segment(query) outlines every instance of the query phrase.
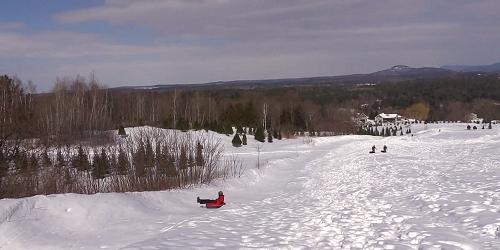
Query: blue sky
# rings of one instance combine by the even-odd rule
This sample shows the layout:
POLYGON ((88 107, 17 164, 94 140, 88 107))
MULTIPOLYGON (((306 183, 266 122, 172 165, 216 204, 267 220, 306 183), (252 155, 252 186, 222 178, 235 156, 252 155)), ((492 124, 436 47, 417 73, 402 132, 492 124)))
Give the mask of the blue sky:
POLYGON ((102 83, 108 86, 141 85, 179 83, 194 83, 224 80, 316 76, 371 72, 399 64, 414 66, 440 66, 444 64, 485 64, 500 61, 500 16, 496 13, 500 7, 499 0, 378 0, 147 0, 43 0, 7 0, 0 4, 0 74, 15 75, 24 81, 32 80, 42 92, 49 90, 57 79, 79 75, 87 76, 93 71, 102 83))

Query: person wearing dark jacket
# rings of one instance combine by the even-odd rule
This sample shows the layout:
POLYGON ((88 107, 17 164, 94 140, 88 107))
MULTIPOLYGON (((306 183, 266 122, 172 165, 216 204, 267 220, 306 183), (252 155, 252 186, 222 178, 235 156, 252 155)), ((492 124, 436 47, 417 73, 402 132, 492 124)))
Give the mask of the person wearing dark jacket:
POLYGON ((225 205, 224 199, 224 195, 222 191, 219 191, 218 194, 218 198, 214 200, 210 199, 199 199, 201 198, 197 197, 197 202, 201 204, 205 204, 207 208, 219 208, 225 205))
POLYGON ((387 147, 388 146, 384 145, 383 150, 380 152, 386 153, 387 151, 387 147))

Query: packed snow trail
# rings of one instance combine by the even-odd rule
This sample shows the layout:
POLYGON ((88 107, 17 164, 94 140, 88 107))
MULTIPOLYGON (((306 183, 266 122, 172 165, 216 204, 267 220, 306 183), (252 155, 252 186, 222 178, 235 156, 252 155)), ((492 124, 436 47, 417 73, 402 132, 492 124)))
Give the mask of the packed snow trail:
MULTIPOLYGON (((0 249, 32 248, 43 249, 96 249, 100 248, 119 249, 500 249, 500 155, 500 126, 492 130, 465 131, 462 124, 456 125, 439 124, 423 129, 414 136, 394 137, 349 136, 317 138, 311 144, 305 144, 299 139, 266 144, 261 152, 262 170, 250 170, 244 177, 219 186, 173 192, 153 192, 122 194, 103 194, 91 196, 70 195, 49 197, 43 196, 24 199, 0 201, 0 208, 5 208, 0 216, 0 249), (208 210, 195 205, 196 195, 205 198, 214 197, 220 188, 225 191, 227 205, 217 210, 208 210), (388 146, 388 153, 367 154, 374 144, 380 149, 384 144, 388 146)), ((252 146, 241 148, 228 148, 243 159, 248 166, 255 164, 256 153, 252 146)))

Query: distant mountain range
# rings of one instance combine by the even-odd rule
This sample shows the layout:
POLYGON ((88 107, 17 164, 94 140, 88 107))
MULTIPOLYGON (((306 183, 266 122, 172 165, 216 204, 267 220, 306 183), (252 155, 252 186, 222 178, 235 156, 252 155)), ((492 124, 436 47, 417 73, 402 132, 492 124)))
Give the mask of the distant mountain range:
POLYGON ((440 68, 452 70, 458 72, 474 72, 495 73, 500 73, 500 62, 488 65, 478 65, 474 66, 468 65, 445 65, 440 68))
POLYGON ((358 74, 334 76, 277 79, 261 80, 241 80, 213 82, 198 84, 176 84, 143 86, 132 86, 113 88, 113 90, 120 91, 156 91, 161 92, 175 90, 205 90, 228 89, 244 89, 265 88, 288 87, 311 86, 329 86, 343 84, 375 84, 385 82, 397 82, 410 80, 429 79, 434 79, 450 77, 458 77, 470 74, 475 74, 479 72, 490 73, 500 73, 500 63, 484 66, 444 66, 440 68, 428 67, 415 68, 404 65, 399 65, 383 70, 367 74, 358 74), (484 68, 489 70, 475 70, 484 68), (494 65, 498 67, 496 71, 494 65))

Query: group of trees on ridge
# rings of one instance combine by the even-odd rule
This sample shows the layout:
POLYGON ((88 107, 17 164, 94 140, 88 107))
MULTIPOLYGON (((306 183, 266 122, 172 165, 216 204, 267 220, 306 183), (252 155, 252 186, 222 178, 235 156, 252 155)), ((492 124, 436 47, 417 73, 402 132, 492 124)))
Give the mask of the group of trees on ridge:
MULTIPOLYGON (((488 120, 500 118, 500 78, 493 76, 469 76, 458 78, 446 78, 434 80, 418 80, 394 83, 380 83, 373 85, 340 84, 333 86, 311 86, 239 90, 235 89, 209 90, 175 90, 162 92, 106 89, 92 75, 88 77, 58 78, 51 93, 36 93, 33 84, 24 84, 16 78, 0 75, 0 187, 6 187, 6 177, 27 173, 40 166, 57 165, 58 152, 69 152, 63 158, 72 165, 74 154, 79 155, 80 146, 87 156, 88 164, 81 158, 91 178, 99 181, 103 176, 118 175, 115 166, 120 157, 119 149, 115 148, 108 151, 107 147, 116 146, 114 131, 121 126, 131 127, 147 125, 186 131, 204 129, 228 135, 233 134, 233 127, 246 129, 244 133, 236 132, 243 145, 247 134, 255 134, 256 140, 263 141, 304 134, 319 134, 318 131, 327 131, 335 134, 358 133, 351 119, 355 112, 363 112, 372 118, 379 113, 397 113, 427 121, 450 120, 464 120, 468 113, 473 112, 488 120), (267 138, 263 137, 264 131, 268 132, 267 138), (75 152, 67 148, 79 148, 75 152), (107 158, 107 164, 100 160, 107 158)), ((134 169, 133 156, 138 147, 126 153, 130 166, 134 169)), ((130 176, 140 178, 135 169, 130 176)), ((175 155, 181 155, 181 148, 177 148, 175 155)), ((69 176, 63 170, 60 176, 69 176)), ((180 166, 176 165, 177 173, 180 166)))

